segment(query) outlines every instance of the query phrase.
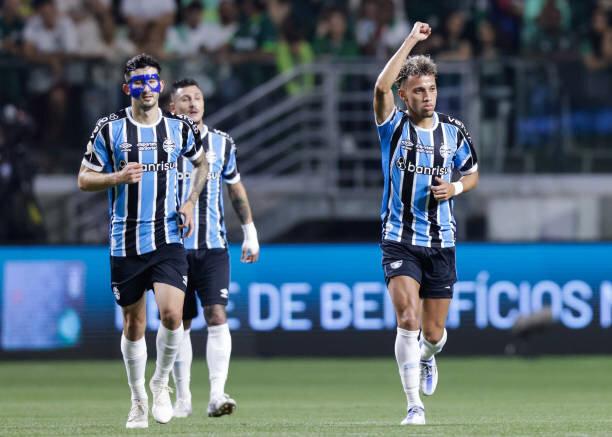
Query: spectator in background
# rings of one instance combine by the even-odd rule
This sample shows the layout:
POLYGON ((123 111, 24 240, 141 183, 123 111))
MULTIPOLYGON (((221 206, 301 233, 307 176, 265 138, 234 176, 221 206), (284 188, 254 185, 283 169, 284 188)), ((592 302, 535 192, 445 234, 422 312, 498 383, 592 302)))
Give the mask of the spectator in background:
POLYGON ((496 60, 500 55, 500 49, 497 42, 497 31, 489 20, 484 19, 477 25, 475 54, 479 59, 486 60, 496 60))
POLYGON ((99 58, 112 59, 114 48, 112 47, 114 39, 115 27, 109 4, 106 0, 78 0, 72 2, 66 12, 72 19, 74 23, 77 36, 78 44, 77 52, 81 58, 99 58))
POLYGON ((368 56, 383 58, 387 58, 389 53, 394 51, 403 41, 406 34, 410 31, 401 2, 397 0, 364 0, 361 5, 355 33, 356 41, 359 46, 361 54, 368 56))
POLYGON ((167 54, 172 56, 191 57, 198 55, 205 45, 206 41, 204 31, 204 24, 202 20, 203 8, 201 1, 193 1, 181 10, 181 22, 169 29, 166 35, 165 49, 167 54))
POLYGON ((131 38, 140 49, 156 55, 162 54, 164 41, 167 29, 174 23, 176 11, 176 4, 175 0, 121 0, 120 7, 120 12, 128 27, 131 38))
POLYGON ((561 57, 572 49, 572 34, 569 32, 571 24, 571 11, 569 2, 566 0, 526 0, 525 2, 522 38, 523 48, 524 53, 530 55, 543 55, 548 56, 561 57))
POLYGON ((239 25, 230 44, 230 48, 220 60, 231 66, 231 74, 225 75, 225 84, 221 88, 225 94, 224 99, 225 101, 234 99, 238 95, 250 90, 273 76, 275 68, 274 63, 275 58, 274 53, 276 48, 278 33, 273 23, 266 13, 262 3, 257 0, 243 0, 239 3, 240 11, 240 18, 239 25))
POLYGON ((19 0, 4 0, 0 17, 0 54, 5 55, 17 55, 21 54, 22 33, 24 26, 24 20, 19 10, 20 6, 19 0))
MULTIPOLYGON (((299 25, 291 20, 286 19, 281 29, 281 38, 277 46, 276 53, 276 63, 279 74, 289 72, 299 65, 312 63, 314 60, 314 53, 310 44, 306 39, 299 25)), ((314 76, 311 74, 304 74, 286 84, 286 91, 289 96, 298 95, 312 88, 314 84, 314 76)))
POLYGON ((73 58, 78 49, 79 43, 73 21, 68 16, 60 14, 52 0, 34 0, 35 14, 28 18, 24 31, 24 53, 27 60, 39 66, 31 69, 29 80, 29 89, 33 96, 32 107, 35 112, 35 116, 45 134, 41 141, 52 143, 61 141, 65 126, 68 103, 68 90, 64 76, 65 68, 65 62, 73 58))
POLYGON ((612 28, 610 24, 611 20, 611 13, 603 8, 599 7, 593 11, 591 21, 591 26, 586 36, 583 40, 581 47, 582 57, 585 65, 591 70, 600 70, 612 65, 612 60, 610 57, 610 52, 606 53, 606 48, 608 50, 610 34, 612 28))
POLYGON ((338 58, 347 57, 354 57, 358 55, 358 46, 349 27, 349 20, 344 10, 338 7, 332 7, 322 14, 317 26, 314 48, 315 52, 318 57, 338 58))
MULTIPOLYGON (((24 26, 24 20, 19 10, 20 6, 19 0, 4 0, 0 14, 0 57, 15 61, 22 53, 22 34, 24 26)), ((18 64, 13 64, 11 62, 4 64, 0 64, 0 79, 3 85, 0 89, 0 101, 16 102, 23 98, 23 86, 22 79, 23 75, 18 64)))
POLYGON ((465 12, 461 10, 457 10, 450 13, 446 18, 444 22, 443 37, 443 42, 437 57, 441 60, 453 60, 464 61, 470 59, 472 55, 472 48, 468 33, 467 18, 465 12))

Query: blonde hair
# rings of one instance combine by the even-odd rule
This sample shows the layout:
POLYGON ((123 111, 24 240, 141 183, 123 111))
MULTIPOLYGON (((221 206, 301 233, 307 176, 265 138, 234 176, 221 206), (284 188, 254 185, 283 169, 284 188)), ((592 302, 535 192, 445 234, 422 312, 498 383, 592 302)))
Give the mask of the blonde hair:
POLYGON ((397 77, 395 83, 399 88, 409 76, 418 76, 416 77, 424 76, 437 75, 437 67, 433 60, 429 56, 423 55, 409 56, 401 69, 397 77))

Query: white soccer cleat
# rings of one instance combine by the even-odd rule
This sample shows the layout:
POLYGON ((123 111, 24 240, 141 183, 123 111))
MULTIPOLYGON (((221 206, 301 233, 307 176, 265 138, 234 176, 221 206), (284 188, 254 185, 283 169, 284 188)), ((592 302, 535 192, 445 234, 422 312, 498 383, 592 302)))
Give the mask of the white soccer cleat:
POLYGON ((231 398, 226 394, 224 394, 217 398, 211 400, 208 406, 208 417, 219 417, 225 415, 231 415, 235 411, 237 406, 236 401, 231 398))
POLYGON ((148 400, 133 400, 126 424, 126 428, 131 429, 137 429, 148 428, 148 413, 149 409, 147 404, 148 400))
POLYGON ((435 392, 437 386, 438 380, 438 372, 435 357, 430 358, 432 359, 426 361, 422 360, 420 362, 420 388, 423 395, 430 396, 435 392))
POLYGON ((192 405, 190 399, 177 399, 174 406, 173 413, 173 417, 180 418, 185 418, 191 416, 192 412, 192 405))
POLYGON ((167 423, 173 418, 173 409, 170 397, 172 390, 167 383, 163 384, 154 383, 151 379, 149 386, 153 395, 153 402, 151 411, 154 418, 158 423, 163 424, 167 423))
POLYGON ((402 420, 401 425, 425 425, 425 411, 423 407, 419 406, 413 406, 408 409, 406 418, 402 420))

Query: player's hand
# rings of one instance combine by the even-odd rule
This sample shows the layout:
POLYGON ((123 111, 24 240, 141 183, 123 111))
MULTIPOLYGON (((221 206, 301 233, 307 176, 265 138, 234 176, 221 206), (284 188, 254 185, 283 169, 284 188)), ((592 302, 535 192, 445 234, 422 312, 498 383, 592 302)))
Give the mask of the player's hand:
POLYGON ((244 236, 244 240, 242 245, 242 249, 241 262, 246 263, 253 263, 258 261, 259 257, 259 251, 260 249, 258 241, 257 232, 253 222, 243 225, 242 226, 244 236))
POLYGON ((183 231, 184 238, 187 238, 191 236, 194 230, 194 218, 193 220, 194 212, 194 204, 191 200, 187 200, 187 201, 183 203, 179 210, 182 219, 179 225, 179 229, 183 231))
POLYGON ((441 178, 436 176, 435 179, 438 185, 432 185, 431 190, 433 194, 435 199, 439 201, 443 201, 448 200, 454 196, 455 192, 455 188, 452 184, 445 181, 441 178))
POLYGON ((413 39, 417 41, 423 41, 428 38, 431 34, 432 29, 429 24, 417 21, 414 25, 407 39, 413 39))
POLYGON ((118 182, 120 183, 131 184, 140 182, 142 178, 143 174, 143 169, 141 164, 136 162, 129 162, 119 171, 118 176, 118 182))

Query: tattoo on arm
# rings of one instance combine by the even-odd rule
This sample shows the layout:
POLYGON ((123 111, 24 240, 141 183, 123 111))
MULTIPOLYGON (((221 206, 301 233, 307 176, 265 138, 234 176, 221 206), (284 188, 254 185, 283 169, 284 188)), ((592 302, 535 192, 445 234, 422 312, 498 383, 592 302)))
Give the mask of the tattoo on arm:
POLYGON ((239 218, 241 223, 244 224, 252 222, 252 216, 250 206, 245 188, 240 181, 238 183, 228 186, 229 195, 232 203, 233 208, 237 214, 239 218))
POLYGON ((203 189, 207 180, 208 172, 208 164, 203 154, 194 164, 194 170, 192 173, 192 179, 193 177, 191 192, 189 198, 194 204, 199 198, 199 196, 203 189))

